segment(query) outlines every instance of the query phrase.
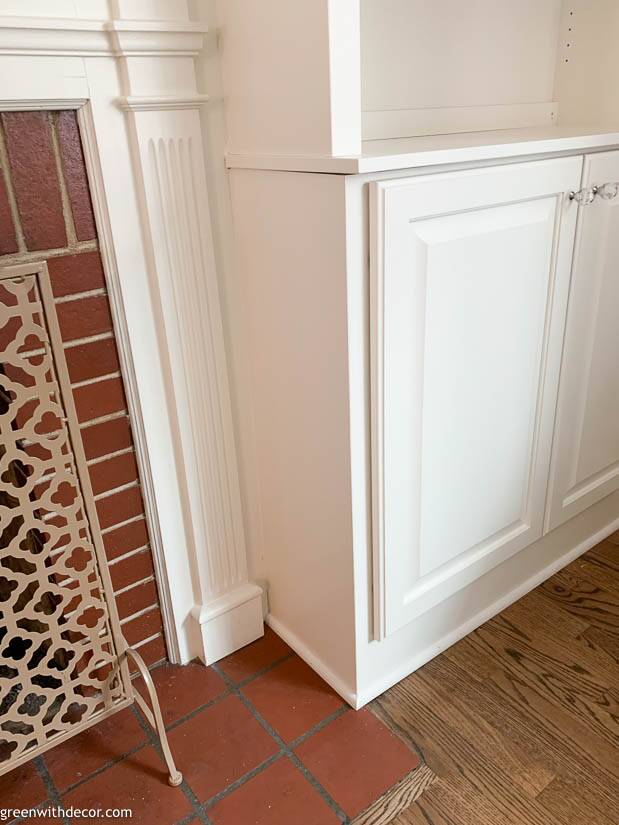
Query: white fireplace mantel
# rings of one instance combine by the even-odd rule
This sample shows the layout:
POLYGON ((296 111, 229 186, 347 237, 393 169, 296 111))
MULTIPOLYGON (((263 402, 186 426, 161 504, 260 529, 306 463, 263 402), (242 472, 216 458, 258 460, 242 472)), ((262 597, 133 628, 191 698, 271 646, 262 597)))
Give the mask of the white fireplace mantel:
POLYGON ((132 418, 170 654, 174 661, 186 662, 197 656, 209 664, 262 635, 261 589, 249 581, 221 313, 212 241, 199 107, 209 99, 197 91, 194 58, 202 46, 205 27, 189 20, 183 0, 116 0, 115 13, 105 18, 108 2, 28 1, 18 5, 33 16, 0 16, 0 110, 73 108, 78 109, 99 235, 132 418), (36 16, 37 6, 44 7, 46 17, 36 16), (84 17, 70 16, 76 8, 84 17), (99 11, 102 19, 87 17, 99 11))

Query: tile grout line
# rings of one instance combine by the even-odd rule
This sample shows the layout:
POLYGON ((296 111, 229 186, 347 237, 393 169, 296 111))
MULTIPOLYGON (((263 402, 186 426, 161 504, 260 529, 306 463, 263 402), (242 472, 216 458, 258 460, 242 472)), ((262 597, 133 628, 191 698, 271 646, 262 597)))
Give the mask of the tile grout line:
POLYGON ((116 765, 134 755, 140 751, 150 743, 148 741, 144 741, 130 750, 123 753, 109 760, 103 765, 93 771, 86 776, 69 785, 60 793, 60 797, 63 797, 77 788, 85 784, 116 765))
POLYGON ((283 751, 279 750, 267 758, 246 773, 206 800, 201 806, 206 810, 212 808, 216 804, 230 795, 249 781, 286 755, 283 751))
POLYGON ((170 732, 185 722, 193 718, 204 710, 211 707, 228 696, 233 695, 233 691, 228 683, 230 683, 238 687, 248 684, 259 677, 273 669, 296 654, 291 653, 260 669, 250 676, 237 683, 229 677, 222 679, 226 686, 222 693, 191 711, 175 720, 166 726, 166 731, 170 732))
MULTIPOLYGON (((181 788, 192 805, 194 812, 183 819, 176 825, 189 825, 197 815, 202 825, 213 825, 206 811, 283 757, 287 757, 303 775, 340 819, 343 825, 349 825, 350 820, 292 751, 296 747, 350 709, 346 705, 342 706, 287 745, 241 692, 241 688, 257 679, 295 656, 293 651, 237 682, 230 677, 217 665, 210 666, 223 680, 225 687, 222 693, 167 725, 165 732, 169 733, 184 723, 230 696, 235 695, 277 744, 278 751, 208 799, 202 804, 184 778, 181 788)), ((41 761, 37 769, 48 791, 49 799, 55 804, 61 805, 61 799, 74 790, 152 744, 163 759, 157 734, 142 716, 135 702, 129 709, 137 719, 147 739, 135 747, 108 761, 91 773, 59 791, 48 772, 42 757, 37 757, 34 762, 41 761)), ((164 660, 151 671, 166 664, 164 660)))
MULTIPOLYGON (((291 749, 291 745, 287 744, 257 710, 249 699, 243 694, 241 690, 218 665, 214 664, 211 668, 220 675, 229 686, 231 693, 237 697, 261 726, 273 739, 280 749, 281 753, 287 757, 336 815, 343 825, 350 825, 350 819, 333 798, 321 784, 303 764, 299 758, 291 749)), ((307 734, 307 738, 316 731, 312 728, 307 734)), ((343 713, 348 708, 344 707, 343 713)), ((205 807, 210 803, 206 802, 205 807)))
MULTIPOLYGON (((193 817, 197 817, 203 825, 214 825, 206 813, 187 781, 183 774, 183 779, 179 788, 182 792, 189 802, 193 810, 193 817)), ((131 707, 132 712, 145 733, 150 744, 155 749, 165 765, 165 762, 158 735, 139 710, 135 702, 131 707)))
POLYGON ((276 660, 270 664, 263 667, 249 676, 237 682, 228 677, 234 683, 236 687, 240 689, 265 674, 297 655, 293 652, 291 652, 276 660))
MULTIPOLYGON (((60 793, 52 777, 48 770, 42 754, 32 761, 38 774, 46 788, 50 800, 55 807, 60 807, 60 793)), ((63 816, 62 819, 64 825, 71 825, 70 820, 63 816)))
POLYGON ((294 750, 314 735, 319 732, 328 725, 349 711, 350 709, 345 703, 342 706, 319 722, 314 726, 291 742, 288 746, 290 750, 294 750))

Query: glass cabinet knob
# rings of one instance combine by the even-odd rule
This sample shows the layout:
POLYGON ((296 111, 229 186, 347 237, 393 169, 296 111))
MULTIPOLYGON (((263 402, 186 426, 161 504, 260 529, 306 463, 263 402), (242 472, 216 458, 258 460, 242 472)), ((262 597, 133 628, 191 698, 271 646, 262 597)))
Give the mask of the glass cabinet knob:
POLYGON ((569 194, 569 199, 581 205, 587 205, 593 202, 597 193, 597 189, 594 187, 588 187, 590 188, 585 188, 578 191, 571 191, 569 194))
POLYGON ((602 199, 609 200, 615 199, 619 193, 619 182, 608 182, 596 188, 596 194, 600 196, 602 199))

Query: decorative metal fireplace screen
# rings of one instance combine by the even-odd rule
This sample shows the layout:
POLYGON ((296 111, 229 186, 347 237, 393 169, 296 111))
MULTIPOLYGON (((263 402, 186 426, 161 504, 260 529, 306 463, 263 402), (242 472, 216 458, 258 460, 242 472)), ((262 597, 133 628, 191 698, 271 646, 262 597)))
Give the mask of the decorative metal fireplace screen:
POLYGON ((125 650, 99 535, 98 524, 45 263, 0 267, 0 774, 134 701, 126 661, 120 656, 125 650))

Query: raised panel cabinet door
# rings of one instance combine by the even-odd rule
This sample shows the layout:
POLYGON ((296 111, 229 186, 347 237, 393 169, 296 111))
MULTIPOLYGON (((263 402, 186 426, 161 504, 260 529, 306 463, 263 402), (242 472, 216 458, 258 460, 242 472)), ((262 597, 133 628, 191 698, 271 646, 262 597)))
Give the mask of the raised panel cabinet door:
MULTIPOLYGON (((599 194, 591 204, 579 207, 565 341, 562 363, 548 511, 548 528, 554 528, 619 488, 619 196, 606 197, 599 194)), ((619 181, 619 152, 615 151, 585 157, 584 186, 598 186, 619 181)), ((606 186, 599 192, 612 196, 615 189, 606 186)))
POLYGON ((388 635, 542 536, 577 204, 568 198, 568 191, 580 188, 582 157, 509 165, 377 182, 371 185, 372 468, 375 638, 388 635))

